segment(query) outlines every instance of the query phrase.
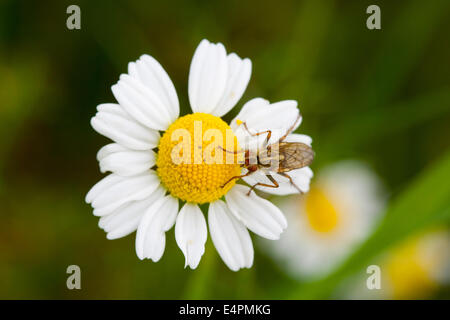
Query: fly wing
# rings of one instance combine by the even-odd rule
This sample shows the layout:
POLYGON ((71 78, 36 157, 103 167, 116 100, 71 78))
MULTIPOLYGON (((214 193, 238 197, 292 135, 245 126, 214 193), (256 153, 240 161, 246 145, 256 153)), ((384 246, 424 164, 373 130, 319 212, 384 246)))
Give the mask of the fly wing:
POLYGON ((314 158, 314 152, 311 147, 303 143, 297 142, 282 142, 278 144, 279 150, 279 156, 280 160, 279 165, 279 172, 286 172, 292 170, 301 168, 307 166, 311 164, 314 158))

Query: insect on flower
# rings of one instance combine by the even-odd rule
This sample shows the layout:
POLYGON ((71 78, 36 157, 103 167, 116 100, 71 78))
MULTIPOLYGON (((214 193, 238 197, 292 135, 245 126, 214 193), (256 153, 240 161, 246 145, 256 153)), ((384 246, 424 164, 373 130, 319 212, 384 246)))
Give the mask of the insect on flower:
MULTIPOLYGON (((97 157, 102 172, 111 172, 91 188, 86 197, 86 202, 92 205, 94 215, 100 217, 99 226, 106 231, 108 239, 118 239, 136 231, 136 254, 140 260, 149 259, 155 262, 162 258, 166 244, 166 232, 174 226, 176 243, 185 257, 185 267, 197 268, 205 251, 205 244, 209 234, 219 254, 227 266, 234 271, 253 266, 254 252, 249 230, 268 239, 279 239, 281 234, 287 227, 287 222, 283 214, 273 203, 254 194, 246 196, 248 188, 229 178, 242 174, 243 153, 238 157, 223 157, 226 153, 215 149, 220 141, 238 146, 239 138, 244 142, 249 134, 237 122, 227 123, 222 119, 240 100, 251 77, 252 64, 250 59, 240 57, 235 53, 228 53, 222 43, 212 43, 205 39, 200 42, 194 53, 189 71, 188 96, 192 112, 180 117, 180 105, 176 90, 166 71, 156 59, 148 55, 143 55, 137 60, 128 64, 128 69, 111 88, 117 102, 101 104, 97 107, 98 112, 91 120, 92 127, 98 132, 114 141, 99 150, 97 157), (242 211, 249 207, 258 207, 258 215, 250 215, 242 211), (207 220, 199 205, 209 204, 207 220), (236 133, 245 134, 244 140, 236 133)), ((245 102, 236 116, 246 121, 256 131, 279 128, 282 135, 289 128, 290 122, 286 123, 285 119, 294 119, 298 114, 297 102, 293 100, 284 100, 272 103, 265 99, 258 97, 245 102)), ((307 167, 290 172, 295 183, 303 190, 308 191, 313 172, 307 167)), ((269 190, 275 192, 285 189, 298 193, 285 178, 281 177, 280 188, 269 190)), ((285 140, 296 139, 309 145, 310 137, 305 135, 301 137, 291 135, 285 140)), ((266 139, 263 134, 256 142, 266 139)))
POLYGON ((247 168, 248 172, 242 175, 231 177, 222 187, 233 180, 243 178, 250 175, 258 170, 262 170, 273 185, 259 182, 250 187, 247 196, 258 186, 274 188, 278 188, 279 184, 271 174, 271 172, 275 172, 282 176, 287 178, 294 187, 301 193, 303 193, 300 188, 296 185, 291 177, 287 172, 305 167, 310 165, 314 158, 314 152, 311 147, 306 144, 299 142, 285 142, 286 137, 294 130, 295 126, 301 117, 300 113, 293 124, 281 138, 275 143, 269 145, 269 142, 273 131, 269 130, 256 133, 251 133, 245 121, 241 123, 249 134, 253 136, 258 136, 263 134, 267 134, 266 138, 262 147, 256 153, 249 150, 229 151, 219 146, 223 151, 235 154, 245 152, 244 160, 240 167, 247 168))

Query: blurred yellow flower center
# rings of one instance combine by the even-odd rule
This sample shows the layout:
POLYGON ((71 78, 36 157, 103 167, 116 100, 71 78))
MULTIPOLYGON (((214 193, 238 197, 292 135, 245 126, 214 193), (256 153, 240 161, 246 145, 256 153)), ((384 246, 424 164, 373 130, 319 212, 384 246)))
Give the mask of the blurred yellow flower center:
POLYGON ((217 200, 227 193, 235 183, 235 180, 228 182, 232 177, 240 175, 241 169, 237 159, 243 156, 241 152, 236 155, 231 152, 239 150, 238 142, 230 127, 221 119, 213 115, 201 113, 195 113, 187 115, 176 120, 163 135, 160 141, 156 165, 158 174, 163 184, 173 196, 188 202, 201 204, 217 200))
POLYGON ((435 281, 431 278, 428 270, 430 266, 427 266, 430 261, 423 261, 426 259, 419 254, 418 241, 416 240, 405 244, 399 247, 392 252, 386 264, 387 275, 392 289, 393 299, 414 299, 425 298, 437 285, 435 281))
POLYGON ((330 232, 334 230, 338 223, 338 214, 335 208, 323 191, 318 188, 312 188, 306 196, 305 203, 305 209, 308 220, 312 229, 318 232, 325 233, 330 232))

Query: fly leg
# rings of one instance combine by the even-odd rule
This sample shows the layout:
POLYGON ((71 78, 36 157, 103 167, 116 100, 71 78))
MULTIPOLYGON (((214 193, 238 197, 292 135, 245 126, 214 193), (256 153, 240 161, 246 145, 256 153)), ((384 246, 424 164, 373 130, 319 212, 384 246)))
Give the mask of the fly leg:
POLYGON ((298 190, 300 194, 303 194, 304 193, 294 182, 292 178, 292 177, 287 174, 283 172, 278 172, 278 174, 289 179, 290 183, 298 190))
MULTIPOLYGON (((216 147, 219 149, 220 149, 225 152, 228 153, 236 155, 240 154, 245 153, 245 150, 242 149, 233 151, 228 150, 219 145, 219 146, 216 147)), ((238 157, 238 159, 237 163, 242 165, 241 166, 245 163, 245 162, 238 157)))
POLYGON ((243 150, 231 151, 225 149, 221 146, 220 145, 216 147, 220 149, 225 152, 233 154, 237 154, 245 152, 245 150, 243 150))
POLYGON ((246 123, 246 122, 241 123, 243 124, 246 130, 249 134, 253 136, 258 136, 267 133, 267 135, 265 141, 265 145, 267 145, 271 137, 272 132, 270 131, 272 130, 266 130, 261 132, 255 133, 250 132, 250 131, 246 123))
POLYGON ((230 182, 235 179, 239 179, 250 175, 250 174, 254 172, 249 170, 248 172, 242 175, 236 176, 231 177, 228 181, 221 186, 221 188, 223 188, 230 182))
POLYGON ((272 185, 263 183, 259 183, 259 182, 253 185, 250 189, 247 194, 248 197, 253 189, 258 186, 263 186, 273 188, 278 188, 279 186, 278 182, 270 175, 268 174, 265 176, 274 184, 272 185))
POLYGON ((295 126, 301 117, 301 114, 299 114, 296 119, 294 123, 292 125, 287 131, 284 136, 282 136, 279 140, 279 142, 281 142, 293 131, 295 126))

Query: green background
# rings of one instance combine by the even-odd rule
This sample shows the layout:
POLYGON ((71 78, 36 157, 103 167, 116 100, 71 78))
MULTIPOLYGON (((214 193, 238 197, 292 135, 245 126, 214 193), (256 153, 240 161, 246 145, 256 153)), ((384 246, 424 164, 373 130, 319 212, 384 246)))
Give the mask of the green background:
MULTIPOLYGON (((433 225, 447 225, 450 220, 450 41, 450 1, 445 1, 184 1, 7 1, 0 3, 0 298, 62 299, 121 298, 129 299, 230 298, 329 298, 346 277, 362 272, 383 251, 409 235, 433 225), (147 52, 162 64, 175 84, 183 114, 190 112, 187 96, 188 71, 194 50, 202 38, 224 43, 227 49, 252 60, 253 70, 249 87, 235 110, 225 117, 230 120, 245 100, 259 96, 272 100, 297 99, 304 118, 300 131, 312 136, 317 157, 312 167, 317 174, 323 166, 341 159, 358 159, 367 162, 383 180, 390 197, 385 218, 374 235, 340 268, 324 280, 308 282, 291 279, 256 245, 255 264, 250 270, 232 272, 223 264, 208 237, 205 254, 197 270, 183 269, 184 257, 175 242, 173 229, 167 233, 166 250, 161 262, 141 261, 135 255, 133 235, 109 242, 83 197, 101 177, 95 157, 97 150, 109 141, 91 129, 89 122, 97 104, 114 101, 110 88, 126 70, 127 64, 147 52), (82 272, 82 291, 66 289, 66 267, 72 264, 80 265, 82 272), (382 30, 368 30, 366 9, 371 3, 381 6, 382 30), (68 30, 66 9, 71 3, 81 6, 81 30, 68 30)), ((450 297, 448 288, 441 288, 435 297, 450 297)))

